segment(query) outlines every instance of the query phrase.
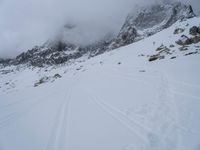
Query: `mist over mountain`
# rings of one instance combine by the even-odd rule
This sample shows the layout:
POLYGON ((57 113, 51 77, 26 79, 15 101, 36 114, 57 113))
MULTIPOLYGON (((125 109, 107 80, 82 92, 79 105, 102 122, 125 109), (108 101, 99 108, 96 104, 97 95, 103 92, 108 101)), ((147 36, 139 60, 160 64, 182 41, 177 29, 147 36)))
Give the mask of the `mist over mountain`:
MULTIPOLYGON (((4 58, 9 57, 14 57, 20 53, 37 45, 41 45, 49 39, 54 40, 60 39, 65 42, 67 42, 84 45, 90 44, 95 42, 105 37, 106 35, 113 36, 117 34, 123 24, 127 14, 131 11, 136 11, 143 6, 149 5, 157 3, 165 3, 170 1, 166 0, 149 0, 148 2, 144 0, 141 1, 137 0, 108 0, 110 1, 104 0, 100 1, 96 0, 67 0, 69 1, 61 0, 0 0, 0 19, 1 17, 0 26, 0 56, 4 58), (66 28, 66 25, 72 25, 73 28, 66 28)), ((194 6, 198 6, 199 2, 197 0, 193 0, 194 6)), ((195 11, 199 9, 195 7, 195 11)))

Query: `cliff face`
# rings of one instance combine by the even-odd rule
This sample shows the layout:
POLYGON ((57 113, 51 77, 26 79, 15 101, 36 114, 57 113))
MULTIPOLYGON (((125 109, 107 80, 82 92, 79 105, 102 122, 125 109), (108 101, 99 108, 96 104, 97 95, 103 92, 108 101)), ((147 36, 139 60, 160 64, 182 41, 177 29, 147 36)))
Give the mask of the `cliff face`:
POLYGON ((124 24, 120 32, 117 37, 112 43, 110 48, 113 49, 129 44, 130 44, 143 38, 154 34, 164 29, 169 27, 173 24, 178 20, 181 20, 194 17, 195 15, 191 6, 189 5, 185 5, 181 3, 172 3, 174 4, 160 5, 154 5, 150 7, 142 9, 137 15, 130 13, 126 19, 124 24))

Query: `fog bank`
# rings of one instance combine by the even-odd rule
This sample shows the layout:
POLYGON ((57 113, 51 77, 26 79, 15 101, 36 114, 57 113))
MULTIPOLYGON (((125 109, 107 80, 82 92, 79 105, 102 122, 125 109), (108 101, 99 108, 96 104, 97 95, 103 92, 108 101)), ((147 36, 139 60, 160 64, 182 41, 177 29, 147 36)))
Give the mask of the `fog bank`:
MULTIPOLYGON (((63 29, 64 25, 68 24, 67 28, 74 28, 70 31, 65 33, 62 38, 67 41, 84 44, 91 43, 103 37, 107 34, 116 34, 119 30, 122 25, 124 20, 126 16, 130 10, 135 10, 138 6, 149 5, 155 3, 161 2, 161 0, 148 0, 150 1, 142 0, 0 0, 0 57, 13 57, 21 52, 31 48, 36 45, 40 45, 47 41, 48 39, 57 37, 63 33, 63 29)), ((196 7, 200 5, 200 0, 193 0, 192 3, 195 6, 195 10, 197 11, 200 9, 196 7)))

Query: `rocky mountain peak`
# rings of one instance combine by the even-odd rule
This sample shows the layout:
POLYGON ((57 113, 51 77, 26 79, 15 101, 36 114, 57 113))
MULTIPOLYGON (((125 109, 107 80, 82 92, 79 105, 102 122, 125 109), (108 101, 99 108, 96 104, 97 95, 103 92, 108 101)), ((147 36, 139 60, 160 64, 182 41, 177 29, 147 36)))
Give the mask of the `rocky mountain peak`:
POLYGON ((143 8, 142 11, 140 11, 136 17, 136 18, 133 19, 132 15, 130 14, 127 18, 128 23, 134 25, 137 29, 141 30, 151 28, 160 24, 163 24, 163 27, 168 27, 178 20, 194 17, 195 15, 191 6, 189 5, 185 5, 179 2, 177 3, 171 3, 163 5, 158 5, 160 4, 150 6, 146 8, 143 8))
POLYGON ((157 4, 143 8, 136 14, 134 13, 130 13, 127 17, 123 26, 122 27, 120 32, 116 39, 113 42, 111 48, 112 49, 129 44, 130 44, 143 38, 149 36, 158 32, 166 28, 167 28, 173 24, 178 20, 181 20, 194 17, 195 15, 191 6, 190 5, 186 5, 179 2, 177 3, 171 3, 163 5, 159 4, 157 4))

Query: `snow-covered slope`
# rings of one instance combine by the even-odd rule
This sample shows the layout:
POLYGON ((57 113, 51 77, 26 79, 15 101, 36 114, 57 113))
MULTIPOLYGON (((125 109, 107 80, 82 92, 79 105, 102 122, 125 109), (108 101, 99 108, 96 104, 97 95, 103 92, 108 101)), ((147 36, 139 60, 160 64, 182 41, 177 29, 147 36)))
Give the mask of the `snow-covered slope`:
POLYGON ((189 29, 193 26, 199 26, 200 22, 200 18, 194 18, 183 22, 178 22, 169 28, 162 31, 150 37, 125 47, 122 47, 114 51, 108 52, 88 60, 83 57, 75 62, 68 63, 62 66, 56 66, 41 68, 28 67, 24 65, 7 67, 0 69, 0 150, 200 150, 200 72, 199 68, 200 64, 200 43, 190 44, 185 51, 180 51, 181 46, 176 43, 183 34, 189 37, 189 29), (156 49, 161 46, 171 48, 172 54, 164 54, 164 59, 149 62, 149 57, 157 53, 156 49), (183 33, 174 34, 174 30, 178 28, 184 29, 183 33), (174 47, 170 47, 173 43, 174 47), (177 59, 169 59, 173 57, 177 59))

